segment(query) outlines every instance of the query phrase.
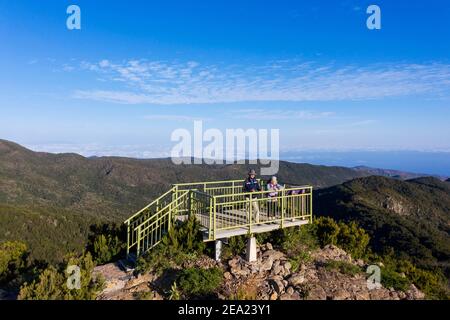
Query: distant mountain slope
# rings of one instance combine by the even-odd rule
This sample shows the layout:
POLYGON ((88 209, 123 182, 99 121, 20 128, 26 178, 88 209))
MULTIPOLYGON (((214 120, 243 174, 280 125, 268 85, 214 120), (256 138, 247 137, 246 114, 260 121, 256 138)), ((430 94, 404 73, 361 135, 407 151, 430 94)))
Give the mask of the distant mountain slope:
POLYGON ((448 270, 450 258, 450 184, 435 178, 428 177, 404 181, 381 177, 372 176, 358 179, 336 186, 318 191, 315 198, 315 211, 317 215, 331 216, 339 220, 355 220, 370 233, 373 248, 380 253, 392 247, 399 256, 409 257, 418 264, 424 266, 438 265, 448 270))
MULTIPOLYGON (((173 183, 229 179, 244 179, 249 165, 174 165, 170 159, 157 159, 141 160, 128 158, 106 157, 86 158, 76 154, 54 154, 34 152, 13 143, 0 140, 0 203, 44 205, 60 206, 74 211, 95 211, 97 215, 103 215, 109 218, 126 217, 134 210, 141 208, 173 183)), ((281 162, 278 177, 283 181, 312 184, 316 187, 324 187, 333 185, 365 175, 347 168, 318 166, 281 162)))
POLYGON ((448 177, 443 177, 435 175, 415 173, 397 170, 377 168, 375 168, 364 166, 356 166, 358 167, 353 167, 354 170, 361 172, 367 175, 373 175, 389 177, 404 180, 412 179, 422 177, 430 176, 443 180, 444 180, 448 177))
MULTIPOLYGON (((170 159, 155 159, 143 160, 115 157, 104 157, 86 158, 76 154, 55 154, 34 152, 12 142, 0 140, 0 241, 7 239, 21 239, 27 241, 38 258, 61 257, 63 252, 80 249, 85 241, 89 226, 95 222, 120 222, 137 210, 144 206, 174 183, 215 180, 244 179, 249 165, 174 165, 170 159)), ((319 166, 281 162, 278 176, 281 181, 303 184, 312 184, 317 187, 325 187, 338 184, 365 175, 348 168, 319 166)))

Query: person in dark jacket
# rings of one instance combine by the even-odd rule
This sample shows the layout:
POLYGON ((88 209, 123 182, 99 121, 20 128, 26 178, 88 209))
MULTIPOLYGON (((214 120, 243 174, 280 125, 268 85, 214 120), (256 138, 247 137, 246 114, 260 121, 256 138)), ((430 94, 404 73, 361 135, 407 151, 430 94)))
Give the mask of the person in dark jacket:
MULTIPOLYGON (((259 182, 256 178, 256 174, 255 170, 251 169, 248 174, 248 178, 244 181, 243 190, 243 192, 247 193, 251 193, 261 191, 261 188, 259 182)), ((254 222, 259 223, 260 212, 259 209, 257 197, 250 195, 246 199, 251 199, 252 211, 254 214, 254 222)), ((246 204, 246 208, 248 217, 250 218, 250 208, 248 204, 246 204)))
POLYGON ((248 174, 248 178, 244 181, 243 190, 245 192, 252 192, 261 191, 261 186, 260 188, 259 182, 256 178, 256 173, 254 169, 250 170, 248 174))

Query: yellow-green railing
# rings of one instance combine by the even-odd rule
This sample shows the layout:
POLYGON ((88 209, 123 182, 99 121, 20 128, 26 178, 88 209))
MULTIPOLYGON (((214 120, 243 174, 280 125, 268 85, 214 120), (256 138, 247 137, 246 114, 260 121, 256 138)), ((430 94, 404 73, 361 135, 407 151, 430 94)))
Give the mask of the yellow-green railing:
POLYGON ((285 222, 293 222, 301 220, 307 220, 312 223, 312 186, 286 188, 273 194, 273 191, 266 191, 247 193, 241 193, 230 195, 221 195, 213 197, 213 200, 209 215, 209 219, 202 219, 201 224, 208 229, 208 240, 215 240, 221 231, 231 230, 239 228, 246 228, 250 234, 257 227, 261 225, 273 224, 277 224, 283 229, 285 222))
POLYGON ((148 205, 133 215, 124 222, 127 227, 127 255, 129 255, 132 248, 137 248, 141 240, 139 237, 139 231, 138 227, 150 219, 156 219, 161 213, 161 209, 166 207, 168 204, 172 203, 174 194, 175 188, 171 188, 171 189, 156 199, 148 205))
POLYGON ((287 186, 274 194, 272 191, 263 191, 248 193, 243 192, 243 180, 201 182, 176 184, 168 191, 125 221, 127 228, 127 256, 131 253, 141 254, 152 248, 159 243, 164 235, 171 227, 175 218, 182 216, 195 215, 206 234, 205 240, 209 241, 217 239, 223 231, 246 228, 250 233, 259 226, 268 224, 277 225, 282 228, 292 222, 303 220, 312 221, 312 186, 287 186))

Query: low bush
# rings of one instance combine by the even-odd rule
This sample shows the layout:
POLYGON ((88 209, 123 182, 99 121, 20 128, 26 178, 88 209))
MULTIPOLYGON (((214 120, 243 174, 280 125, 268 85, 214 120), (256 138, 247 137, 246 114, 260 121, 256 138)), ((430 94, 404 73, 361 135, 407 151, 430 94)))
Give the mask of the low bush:
POLYGON ((92 272, 95 265, 93 261, 90 252, 79 257, 69 257, 66 262, 57 267, 51 266, 41 271, 36 278, 29 283, 24 283, 21 288, 18 299, 23 300, 91 300, 95 299, 98 293, 103 287, 103 279, 93 277, 92 272), (67 266, 78 266, 80 269, 80 289, 68 287, 69 274, 67 274, 67 266))
POLYGON ((406 291, 408 290, 411 284, 412 283, 408 280, 406 276, 398 272, 394 269, 389 267, 385 267, 381 268, 381 284, 386 288, 394 288, 395 290, 406 291))
POLYGON ((12 242, 4 242, 0 244, 0 283, 5 282, 16 276, 27 266, 27 262, 28 252, 26 244, 18 241, 12 242))
POLYGON ((145 273, 151 271, 161 274, 164 270, 176 267, 186 262, 195 260, 197 257, 205 252, 206 246, 201 235, 198 222, 193 214, 189 219, 172 227, 169 231, 163 238, 160 244, 142 256, 138 258, 135 273, 145 273))
POLYGON ((181 251, 187 253, 198 252, 202 252, 205 250, 206 246, 203 241, 203 237, 200 231, 200 226, 199 222, 196 218, 195 215, 191 215, 187 220, 183 222, 176 225, 169 230, 166 236, 162 239, 162 243, 168 250, 172 252, 176 252, 181 251))
POLYGON ((190 268, 181 271, 177 281, 180 289, 186 297, 204 296, 209 295, 215 292, 221 284, 223 280, 223 274, 222 270, 216 267, 208 269, 190 268))
POLYGON ((297 272, 300 269, 301 265, 307 263, 311 261, 312 259, 311 255, 306 251, 302 251, 298 253, 289 257, 289 261, 291 264, 291 269, 293 272, 297 272))
POLYGON ((336 245, 352 255, 353 258, 364 258, 368 252, 368 246, 370 239, 369 235, 353 221, 348 223, 334 221, 332 218, 326 217, 321 217, 315 221, 317 238, 321 246, 324 246, 329 244, 336 245))
POLYGON ((441 299, 450 300, 450 293, 447 285, 447 281, 445 276, 439 268, 436 268, 429 270, 418 267, 408 260, 402 259, 396 259, 392 253, 384 257, 385 268, 382 269, 382 283, 383 281, 383 276, 388 277, 387 281, 394 282, 398 279, 399 274, 402 278, 406 278, 408 283, 408 288, 411 283, 413 283, 425 294, 427 299, 441 299))
POLYGON ((243 254, 246 248, 246 245, 247 237, 244 235, 240 236, 238 236, 232 237, 228 239, 228 244, 224 246, 223 245, 222 254, 222 259, 228 259, 235 255, 239 255, 243 254))
POLYGON ((123 226, 119 227, 114 224, 104 224, 102 225, 97 225, 91 226, 91 234, 89 238, 89 242, 87 248, 91 254, 96 264, 105 264, 118 259, 125 255, 126 241, 126 234, 123 226))
POLYGON ((362 272, 361 268, 348 262, 344 261, 329 260, 325 265, 326 269, 339 271, 340 273, 353 276, 362 272))
POLYGON ((178 252, 174 252, 165 246, 161 245, 154 248, 150 251, 137 259, 135 271, 136 274, 143 274, 149 272, 154 272, 160 276, 165 270, 175 268, 181 265, 186 262, 193 261, 198 257, 199 253, 195 252, 188 253, 180 251, 178 252))
POLYGON ((281 242, 281 246, 284 251, 289 255, 290 254, 295 255, 301 252, 312 250, 316 249, 318 247, 317 232, 316 225, 312 224, 308 224, 297 228, 292 228, 282 229, 281 242))

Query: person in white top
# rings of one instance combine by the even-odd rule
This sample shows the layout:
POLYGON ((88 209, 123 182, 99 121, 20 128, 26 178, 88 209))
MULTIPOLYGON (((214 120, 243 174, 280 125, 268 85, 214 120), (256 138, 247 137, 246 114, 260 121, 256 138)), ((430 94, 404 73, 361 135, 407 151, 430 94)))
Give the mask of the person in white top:
POLYGON ((267 191, 271 191, 268 194, 268 219, 271 220, 276 219, 279 213, 278 199, 278 195, 279 191, 283 189, 283 186, 279 184, 276 176, 273 176, 270 181, 267 185, 267 191))

